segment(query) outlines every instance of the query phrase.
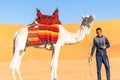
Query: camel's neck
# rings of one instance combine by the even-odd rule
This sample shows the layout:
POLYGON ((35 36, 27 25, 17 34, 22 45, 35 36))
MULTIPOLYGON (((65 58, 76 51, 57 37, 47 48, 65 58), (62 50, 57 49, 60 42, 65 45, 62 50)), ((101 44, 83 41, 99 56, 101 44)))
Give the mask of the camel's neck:
POLYGON ((79 30, 75 33, 69 33, 69 41, 68 39, 67 44, 74 44, 79 42, 84 39, 87 34, 89 34, 90 30, 91 29, 89 29, 85 26, 81 26, 79 30))

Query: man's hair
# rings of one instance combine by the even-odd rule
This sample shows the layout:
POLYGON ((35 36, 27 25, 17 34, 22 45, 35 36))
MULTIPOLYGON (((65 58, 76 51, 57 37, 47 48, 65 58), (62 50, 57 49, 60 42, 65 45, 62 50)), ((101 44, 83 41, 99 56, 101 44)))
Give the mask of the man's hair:
POLYGON ((96 31, 100 30, 101 31, 103 30, 99 27, 95 29, 97 30, 96 31))

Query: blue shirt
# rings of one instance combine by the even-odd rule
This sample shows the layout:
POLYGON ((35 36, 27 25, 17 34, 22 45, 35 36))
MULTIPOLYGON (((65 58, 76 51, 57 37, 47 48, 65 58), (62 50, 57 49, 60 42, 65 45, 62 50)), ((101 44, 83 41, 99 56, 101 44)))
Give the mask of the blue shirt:
POLYGON ((95 49, 96 47, 96 55, 102 55, 100 56, 106 55, 106 50, 108 47, 109 49, 110 45, 108 39, 104 36, 97 36, 93 39, 93 43, 91 51, 91 55, 93 56, 95 49), (105 45, 106 47, 106 49, 105 49, 104 49, 100 47, 105 45))

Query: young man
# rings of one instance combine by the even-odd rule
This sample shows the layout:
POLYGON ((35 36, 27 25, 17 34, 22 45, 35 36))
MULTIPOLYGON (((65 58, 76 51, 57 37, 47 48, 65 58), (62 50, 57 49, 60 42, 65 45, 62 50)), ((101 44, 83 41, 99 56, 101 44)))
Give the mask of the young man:
POLYGON ((97 72, 98 80, 101 80, 101 68, 103 62, 104 65, 106 70, 106 74, 107 80, 110 80, 110 67, 108 58, 106 49, 110 47, 110 45, 108 39, 104 36, 102 34, 102 29, 101 28, 97 28, 96 31, 97 36, 94 38, 93 42, 93 46, 92 46, 90 59, 92 59, 95 49, 96 47, 96 58, 97 68, 97 72))

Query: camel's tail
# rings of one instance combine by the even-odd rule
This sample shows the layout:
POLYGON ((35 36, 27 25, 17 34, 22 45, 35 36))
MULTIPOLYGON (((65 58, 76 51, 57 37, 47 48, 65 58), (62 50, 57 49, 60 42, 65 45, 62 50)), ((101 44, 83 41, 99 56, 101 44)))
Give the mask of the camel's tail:
POLYGON ((15 51, 15 42, 18 32, 19 31, 17 31, 14 36, 13 45, 13 55, 15 51))

